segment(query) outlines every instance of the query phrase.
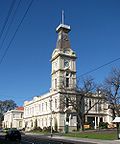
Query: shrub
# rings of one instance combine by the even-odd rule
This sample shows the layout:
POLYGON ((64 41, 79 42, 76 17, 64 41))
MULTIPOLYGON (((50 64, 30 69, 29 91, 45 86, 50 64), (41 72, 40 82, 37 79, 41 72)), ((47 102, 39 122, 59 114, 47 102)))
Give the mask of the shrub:
POLYGON ((60 132, 62 132, 64 130, 61 128, 57 130, 60 132))
MULTIPOLYGON (((43 127, 43 130, 41 131, 46 132, 51 132, 51 126, 47 127, 43 127)), ((53 128, 52 127, 52 132, 54 132, 53 128)))
POLYGON ((32 130, 33 131, 37 131, 41 132, 42 130, 42 128, 41 127, 37 127, 32 130))
POLYGON ((99 128, 104 129, 108 128, 108 123, 106 122, 100 122, 99 124, 99 128))

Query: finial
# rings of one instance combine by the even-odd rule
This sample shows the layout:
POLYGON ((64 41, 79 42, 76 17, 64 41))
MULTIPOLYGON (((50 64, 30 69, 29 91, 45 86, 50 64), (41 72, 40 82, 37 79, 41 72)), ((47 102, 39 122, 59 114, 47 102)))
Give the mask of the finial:
POLYGON ((62 10, 62 24, 64 24, 64 10, 62 10))
POLYGON ((68 32, 71 30, 69 25, 65 25, 64 22, 65 18, 64 14, 64 10, 62 10, 61 17, 61 21, 60 25, 56 28, 56 32, 57 30, 58 34, 62 27, 63 30, 63 27, 65 31, 68 32))

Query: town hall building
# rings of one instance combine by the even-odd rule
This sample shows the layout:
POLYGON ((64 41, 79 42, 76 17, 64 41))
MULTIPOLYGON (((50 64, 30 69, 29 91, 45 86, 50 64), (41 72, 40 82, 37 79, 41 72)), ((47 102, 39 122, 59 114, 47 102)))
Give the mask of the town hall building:
MULTIPOLYGON (((24 126, 26 130, 30 130, 34 128, 36 125, 41 128, 48 127, 52 126, 53 129, 59 131, 63 131, 65 130, 65 126, 68 125, 69 127, 69 131, 72 131, 77 129, 77 117, 74 110, 69 111, 69 116, 66 110, 66 106, 68 109, 69 105, 68 107, 64 102, 68 99, 65 99, 68 94, 72 96, 73 98, 76 94, 76 90, 75 92, 76 86, 76 54, 72 49, 70 43, 69 35, 68 35, 71 29, 69 25, 66 25, 63 23, 56 28, 56 33, 57 31, 58 35, 56 46, 52 54, 51 61, 51 87, 49 92, 43 95, 34 97, 31 101, 25 101, 24 104, 24 116, 23 120, 24 122, 24 126)), ((90 110, 89 115, 85 117, 85 121, 92 120, 96 129, 100 121, 110 123, 112 120, 112 116, 110 111, 108 108, 108 104, 101 104, 101 106, 97 105, 90 110)), ((88 96, 85 100, 88 104, 92 104, 96 101, 96 97, 95 96, 92 98, 88 98, 88 96)))
POLYGON ((57 34, 58 32, 58 37, 56 47, 53 52, 52 55, 51 62, 52 66, 51 75, 51 85, 50 92, 47 93, 41 96, 37 96, 33 98, 33 100, 24 102, 24 118, 25 128, 28 130, 33 129, 35 124, 37 121, 37 126, 42 128, 51 126, 52 124, 53 129, 57 130, 58 131, 64 131, 64 128, 66 124, 68 124, 70 130, 76 130, 77 126, 77 120, 75 114, 72 118, 68 117, 69 120, 66 120, 67 114, 66 116, 65 109, 63 109, 63 107, 65 108, 64 104, 62 102, 61 97, 63 97, 68 93, 69 93, 74 96, 76 94, 75 90, 76 84, 76 56, 75 52, 71 49, 70 42, 68 34, 71 31, 70 26, 66 25, 62 23, 56 29, 57 34))

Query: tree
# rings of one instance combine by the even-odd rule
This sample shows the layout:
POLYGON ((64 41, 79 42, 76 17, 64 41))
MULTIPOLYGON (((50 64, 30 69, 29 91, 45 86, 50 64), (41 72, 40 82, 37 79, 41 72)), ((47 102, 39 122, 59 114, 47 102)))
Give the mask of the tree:
POLYGON ((79 129, 84 130, 85 114, 86 116, 89 112, 95 105, 100 104, 103 102, 104 96, 102 92, 100 87, 95 84, 93 78, 89 77, 88 77, 84 79, 83 80, 81 84, 80 83, 78 87, 78 83, 76 89, 70 89, 72 90, 70 91, 68 90, 64 87, 62 88, 64 92, 63 96, 61 98, 61 107, 64 111, 65 108, 67 108, 66 112, 69 113, 71 112, 69 111, 75 111, 76 114, 78 119, 77 123, 78 125, 78 131, 79 129), (98 99, 93 103, 95 104, 88 105, 87 101, 85 101, 85 98, 93 97, 94 94, 94 98, 98 99), (74 92, 74 94, 71 93, 71 91, 75 91, 74 92), (86 107, 87 109, 84 108, 86 107))
POLYGON ((77 116, 78 120, 78 129, 84 130, 85 116, 89 113, 91 109, 97 105, 101 105, 101 103, 104 103, 105 98, 103 93, 102 90, 102 89, 99 85, 95 84, 94 79, 91 77, 86 77, 83 81, 81 85, 77 88, 76 100, 76 104, 72 105, 73 107, 76 111, 77 116), (87 100, 88 99, 90 98, 95 99, 94 103, 92 103, 89 99, 89 104, 87 100))
POLYGON ((3 114, 9 110, 15 109, 17 106, 17 104, 12 100, 7 100, 3 101, 0 101, 0 124, 1 126, 1 122, 3 121, 3 114))
POLYGON ((104 86, 105 88, 105 90, 104 90, 106 94, 106 98, 110 104, 110 108, 111 108, 113 112, 113 116, 116 117, 116 116, 120 116, 120 68, 114 67, 111 71, 109 75, 105 80, 104 86))

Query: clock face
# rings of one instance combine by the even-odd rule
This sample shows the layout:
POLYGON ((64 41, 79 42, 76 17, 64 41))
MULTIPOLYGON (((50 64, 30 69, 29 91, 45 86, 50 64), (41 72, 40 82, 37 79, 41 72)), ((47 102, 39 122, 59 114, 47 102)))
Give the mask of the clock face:
POLYGON ((68 60, 64 60, 64 67, 69 67, 69 61, 68 60))

